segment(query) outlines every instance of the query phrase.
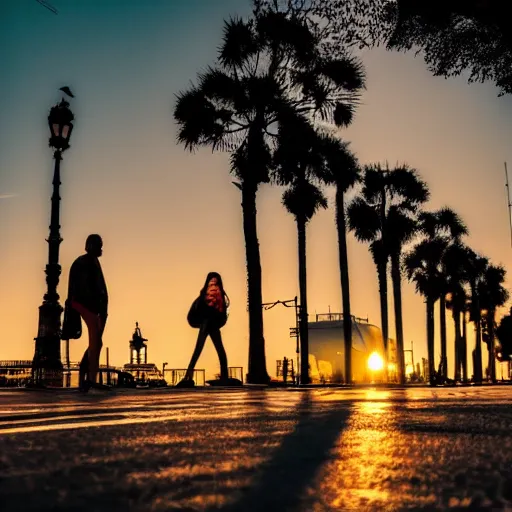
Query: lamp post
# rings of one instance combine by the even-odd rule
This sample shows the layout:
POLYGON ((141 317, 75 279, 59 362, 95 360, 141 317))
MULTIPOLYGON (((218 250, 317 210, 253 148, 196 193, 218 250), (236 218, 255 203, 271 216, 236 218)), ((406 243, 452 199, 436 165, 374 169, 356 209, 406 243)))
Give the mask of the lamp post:
MULTIPOLYGON (((307 329, 307 325, 302 325, 301 316, 300 318, 301 307, 298 303, 297 295, 294 299, 286 300, 283 301, 279 300, 272 303, 262 303, 263 310, 268 310, 280 304, 286 307, 295 307, 295 312, 296 324, 294 328, 290 328, 290 337, 296 337, 296 343, 297 371, 301 368, 309 368, 307 346, 306 350, 300 351, 301 335, 302 329, 307 329), (299 363, 299 353, 302 360, 299 363)), ((309 370, 305 374, 300 370, 300 384, 309 384, 309 370)))
POLYGON ((69 103, 63 99, 60 103, 52 107, 48 117, 48 121, 51 134, 48 145, 54 149, 54 156, 53 193, 51 199, 51 219, 49 229, 48 248, 49 246, 48 261, 45 271, 46 275, 47 291, 43 298, 43 302, 39 309, 38 333, 35 339, 35 351, 32 366, 32 373, 33 383, 38 386, 63 386, 63 367, 60 354, 61 316, 63 309, 59 302, 59 297, 57 290, 61 269, 59 262, 59 247, 62 240, 60 233, 60 198, 59 194, 60 180, 60 163, 62 159, 62 152, 69 148, 69 141, 73 126, 74 115, 69 108, 69 103))

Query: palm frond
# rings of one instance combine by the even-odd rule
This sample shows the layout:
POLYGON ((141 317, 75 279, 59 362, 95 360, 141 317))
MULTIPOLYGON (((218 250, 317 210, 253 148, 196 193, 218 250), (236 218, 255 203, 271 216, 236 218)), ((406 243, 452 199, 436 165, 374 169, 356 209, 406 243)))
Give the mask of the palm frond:
POLYGON ((398 194, 412 202, 419 203, 424 203, 429 199, 430 193, 427 184, 420 178, 418 173, 415 169, 411 168, 407 165, 402 165, 404 166, 397 167, 387 174, 387 180, 390 190, 393 194, 398 194))
POLYGON ((338 102, 334 108, 333 117, 334 123, 339 127, 346 127, 352 123, 355 111, 355 107, 353 104, 341 102, 338 102))
POLYGON ((196 145, 207 144, 222 137, 223 131, 222 127, 219 123, 215 107, 211 104, 197 88, 193 88, 186 92, 181 92, 176 95, 177 100, 174 111, 174 117, 179 126, 177 138, 179 142, 184 144, 186 148, 192 150, 196 145))
POLYGON ((325 76, 337 86, 346 90, 355 92, 364 89, 366 80, 364 68, 360 60, 351 56, 347 56, 339 59, 323 59, 319 64, 317 68, 317 72, 325 76))
POLYGON ((204 73, 199 74, 199 89, 205 98, 217 103, 221 107, 230 113, 231 118, 235 112, 238 114, 244 111, 248 108, 248 99, 246 95, 242 84, 231 75, 219 69, 209 67, 204 73))
POLYGON ((365 202, 363 198, 357 197, 348 206, 347 211, 348 225, 350 230, 353 231, 356 237, 359 241, 368 242, 372 241, 379 235, 381 228, 380 220, 378 214, 372 206, 365 202))
POLYGON ((219 62, 224 66, 229 68, 234 67, 241 67, 249 58, 257 53, 259 48, 256 36, 254 32, 252 21, 246 22, 239 18, 233 18, 224 22, 223 39, 219 52, 219 62))

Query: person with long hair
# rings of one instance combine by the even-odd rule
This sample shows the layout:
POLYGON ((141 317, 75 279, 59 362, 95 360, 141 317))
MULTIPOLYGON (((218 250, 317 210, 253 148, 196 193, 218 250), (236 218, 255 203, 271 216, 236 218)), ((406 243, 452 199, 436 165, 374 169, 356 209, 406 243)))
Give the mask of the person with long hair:
POLYGON ((207 337, 210 336, 218 355, 220 364, 220 382, 229 385, 227 357, 223 344, 220 330, 225 324, 227 320, 227 309, 229 306, 229 299, 224 289, 222 279, 219 273, 215 272, 208 273, 203 287, 193 306, 196 310, 196 314, 200 318, 199 329, 196 345, 187 370, 184 379, 177 384, 176 387, 194 387, 195 385, 193 378, 194 369, 204 347, 207 337))

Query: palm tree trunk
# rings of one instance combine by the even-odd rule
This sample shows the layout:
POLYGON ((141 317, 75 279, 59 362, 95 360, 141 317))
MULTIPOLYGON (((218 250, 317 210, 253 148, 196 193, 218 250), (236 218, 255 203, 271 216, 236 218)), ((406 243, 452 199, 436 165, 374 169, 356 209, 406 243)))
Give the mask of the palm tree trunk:
POLYGON ((434 344, 435 325, 434 314, 434 301, 428 297, 426 299, 426 316, 427 342, 428 362, 429 376, 429 382, 431 386, 435 385, 436 380, 435 377, 434 344))
POLYGON ((467 361, 467 314, 464 309, 462 312, 462 328, 461 351, 461 360, 463 375, 463 382, 468 382, 467 361))
POLYGON ((482 383, 483 378, 482 371, 482 351, 481 316, 479 310, 474 321, 476 337, 475 348, 474 367, 473 371, 474 375, 474 382, 478 383, 482 383))
MULTIPOLYGON (((387 361, 389 357, 388 350, 389 330, 388 319, 387 285, 387 261, 385 260, 377 262, 377 270, 379 286, 380 307, 381 315, 381 323, 383 341, 384 345, 385 358, 387 361)), ((386 376, 389 368, 385 367, 386 376)))
POLYGON ((401 281, 400 260, 400 253, 394 252, 391 255, 391 271, 393 290, 394 304, 397 350, 397 361, 399 381, 400 385, 405 383, 405 372, 404 349, 402 313, 401 281))
POLYGON ((352 382, 352 367, 351 363, 352 349, 352 321, 350 299, 350 291, 348 265, 348 261, 346 231, 346 221, 344 203, 344 194, 341 186, 337 186, 336 191, 336 222, 338 238, 338 245, 340 272, 341 289, 342 293, 343 319, 344 341, 345 363, 345 382, 349 384, 352 382))
POLYGON ((489 338, 488 349, 488 365, 490 378, 491 382, 496 383, 496 377, 495 350, 494 352, 495 342, 494 326, 495 320, 495 314, 494 310, 490 309, 487 313, 487 321, 489 338))
POLYGON ((444 293, 441 293, 440 298, 440 311, 439 309, 440 317, 440 334, 441 352, 442 374, 443 379, 446 380, 448 375, 447 364, 447 343, 446 320, 446 298, 444 293))
POLYGON ((306 224, 305 219, 297 219, 298 241, 299 279, 300 307, 299 313, 300 317, 299 331, 300 335, 301 364, 300 375, 300 380, 301 384, 307 384, 310 382, 309 375, 309 354, 308 331, 307 285, 306 250, 306 224))
POLYGON ((462 359, 461 357, 462 347, 461 324, 460 326, 461 317, 461 313, 459 309, 454 305, 452 311, 452 317, 454 322, 455 340, 454 346, 455 348, 455 359, 454 357, 455 363, 454 379, 456 382, 461 380, 461 363, 462 359))
POLYGON ((242 203, 244 236, 245 240, 248 290, 249 332, 249 354, 247 382, 255 384, 266 384, 270 381, 266 368, 265 345, 263 331, 262 296, 262 285, 261 266, 256 218, 256 198, 257 186, 244 182, 242 182, 242 203))

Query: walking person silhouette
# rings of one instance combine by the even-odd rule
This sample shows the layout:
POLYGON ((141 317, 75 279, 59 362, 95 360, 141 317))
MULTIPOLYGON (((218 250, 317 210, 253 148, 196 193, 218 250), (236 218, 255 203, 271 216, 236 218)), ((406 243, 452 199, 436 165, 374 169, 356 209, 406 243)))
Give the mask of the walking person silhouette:
POLYGON ((89 337, 89 344, 80 363, 80 390, 87 392, 91 389, 98 390, 105 390, 110 388, 96 382, 99 366, 99 362, 102 345, 102 337, 108 314, 108 295, 105 281, 99 259, 102 254, 103 242, 99 234, 91 234, 87 238, 85 246, 86 254, 79 256, 73 263, 70 270, 68 293, 68 302, 71 307, 78 312, 87 325, 89 337))
POLYGON ((199 329, 196 345, 184 378, 175 387, 194 387, 193 373, 196 364, 204 347, 207 337, 210 336, 218 355, 220 364, 220 384, 229 385, 227 357, 223 344, 220 330, 225 324, 227 320, 227 309, 229 306, 229 299, 224 289, 221 276, 216 272, 210 272, 207 276, 205 283, 200 292, 199 296, 194 302, 191 307, 187 318, 191 326, 199 329))

